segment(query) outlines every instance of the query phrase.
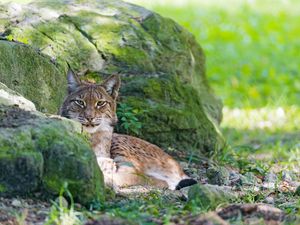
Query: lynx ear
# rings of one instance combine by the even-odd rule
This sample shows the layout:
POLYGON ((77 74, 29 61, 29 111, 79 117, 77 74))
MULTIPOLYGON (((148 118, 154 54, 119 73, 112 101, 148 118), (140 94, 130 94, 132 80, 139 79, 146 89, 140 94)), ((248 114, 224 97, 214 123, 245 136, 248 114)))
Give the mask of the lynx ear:
POLYGON ((79 87, 81 83, 79 79, 74 73, 70 67, 69 68, 67 74, 68 88, 68 92, 69 94, 77 90, 78 86, 79 87))
POLYGON ((106 79, 101 85, 103 87, 104 87, 108 94, 112 96, 113 99, 116 99, 118 95, 118 92, 120 87, 121 81, 119 75, 112 75, 106 79))

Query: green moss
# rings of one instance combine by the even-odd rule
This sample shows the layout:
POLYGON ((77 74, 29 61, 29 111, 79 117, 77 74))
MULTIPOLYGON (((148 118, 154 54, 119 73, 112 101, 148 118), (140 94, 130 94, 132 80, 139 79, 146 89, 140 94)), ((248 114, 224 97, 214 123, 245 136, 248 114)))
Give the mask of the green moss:
POLYGON ((56 67, 50 63, 50 59, 41 55, 33 49, 27 46, 21 44, 0 40, 0 50, 1 54, 5 55, 0 62, 0 82, 4 83, 10 88, 18 92, 34 102, 38 109, 43 111, 55 113, 63 98, 65 91, 57 87, 66 86, 66 82, 56 67))
POLYGON ((192 186, 189 190, 188 194, 188 198, 189 204, 193 204, 196 205, 202 209, 209 210, 213 210, 219 205, 225 203, 231 203, 237 200, 237 195, 233 192, 230 190, 220 186, 208 185, 197 184, 192 186))
POLYGON ((7 188, 3 185, 0 184, 0 195, 2 192, 6 192, 7 190, 7 188))
POLYGON ((208 119, 203 108, 198 92, 189 84, 183 85, 178 78, 171 78, 165 77, 161 79, 148 78, 147 80, 143 79, 126 80, 130 85, 131 89, 122 89, 122 94, 126 96, 135 93, 140 93, 135 97, 130 97, 122 98, 121 100, 134 108, 147 111, 141 115, 138 120, 143 121, 142 125, 141 137, 166 148, 171 147, 178 149, 196 150, 208 155, 214 154, 225 144, 222 135, 218 132, 218 128, 214 126, 212 122, 208 119))
POLYGON ((44 7, 56 10, 62 10, 66 8, 66 5, 60 0, 45 0, 41 1, 37 1, 36 4, 39 7, 44 7))
POLYGON ((75 131, 80 131, 73 125, 74 121, 51 119, 9 106, 2 106, 0 109, 0 170, 8 173, 1 173, 0 177, 1 185, 6 186, 8 191, 2 193, 8 195, 18 194, 22 195, 35 192, 37 190, 44 190, 44 193, 58 194, 66 181, 69 185, 69 189, 75 200, 83 204, 88 204, 93 201, 103 202, 105 194, 103 176, 99 168, 94 154, 87 140, 75 131), (10 120, 11 115, 14 119, 10 120))
POLYGON ((37 147, 43 153, 44 159, 46 157, 43 181, 45 188, 55 193, 59 192, 64 182, 68 182, 70 191, 75 199, 86 205, 94 200, 103 201, 104 199, 104 195, 103 176, 98 166, 94 155, 89 145, 84 138, 77 134, 69 135, 67 131, 62 128, 59 124, 54 124, 54 126, 47 126, 40 131, 40 132, 48 134, 46 137, 41 137, 41 141, 37 142, 37 147))
POLYGON ((0 154, 0 171, 6 171, 5 173, 1 173, 0 178, 1 182, 0 185, 5 187, 5 191, 1 191, 1 195, 16 195, 14 194, 27 195, 32 194, 32 192, 37 191, 39 187, 40 181, 42 175, 43 159, 40 153, 34 152, 21 152, 11 151, 4 154, 0 154))

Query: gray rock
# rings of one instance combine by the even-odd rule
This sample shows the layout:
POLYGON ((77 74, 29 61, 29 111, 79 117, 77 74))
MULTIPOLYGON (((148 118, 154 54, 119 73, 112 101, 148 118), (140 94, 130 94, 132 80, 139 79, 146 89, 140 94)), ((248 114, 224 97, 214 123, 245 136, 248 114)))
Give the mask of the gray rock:
POLYGON ((229 176, 229 185, 232 186, 241 186, 242 184, 242 175, 239 173, 235 171, 230 171, 229 176))
POLYGON ((242 185, 247 185, 251 186, 259 184, 258 183, 258 178, 251 172, 246 172, 245 174, 241 176, 241 179, 242 185))
POLYGON ((269 173, 265 175, 264 179, 263 184, 262 183, 263 188, 268 189, 275 189, 278 182, 278 178, 276 174, 274 173, 269 173))
POLYGON ((267 173, 264 178, 264 182, 272 182, 273 183, 278 182, 278 176, 274 173, 267 173))
POLYGON ((34 104, 30 101, 25 98, 18 93, 8 88, 7 86, 0 82, 0 104, 10 105, 14 105, 17 106, 22 109, 30 111, 35 111, 36 109, 34 104))
POLYGON ((22 202, 21 201, 17 199, 13 199, 11 203, 12 206, 20 208, 21 206, 22 208, 22 202))
POLYGON ((264 201, 265 203, 269 204, 274 205, 275 201, 274 197, 270 196, 267 196, 264 201))
POLYGON ((296 174, 294 172, 290 171, 282 171, 282 180, 285 181, 290 182, 294 182, 297 178, 296 174))
POLYGON ((222 166, 218 167, 209 167, 206 172, 207 178, 208 176, 208 181, 210 184, 219 185, 221 186, 228 185, 230 181, 229 180, 230 175, 228 170, 224 167, 220 167, 222 166))

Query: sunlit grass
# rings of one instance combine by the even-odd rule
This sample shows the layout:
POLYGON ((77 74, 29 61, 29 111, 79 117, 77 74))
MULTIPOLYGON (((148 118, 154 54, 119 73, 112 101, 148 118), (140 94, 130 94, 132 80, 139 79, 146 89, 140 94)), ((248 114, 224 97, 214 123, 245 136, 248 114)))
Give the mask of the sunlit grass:
MULTIPOLYGON (((226 137, 228 143, 236 156, 236 160, 244 161, 251 164, 252 167, 256 167, 260 165, 274 172, 280 172, 286 170, 297 172, 299 172, 300 164, 299 165, 300 155, 300 134, 298 126, 300 119, 299 115, 300 111, 299 107, 293 106, 289 107, 280 107, 276 108, 268 107, 257 109, 232 109, 225 107, 223 111, 224 117, 222 128, 223 132, 226 137)), ((245 167, 244 163, 241 167, 245 167)))
POLYGON ((239 130, 255 130, 257 129, 264 130, 266 133, 279 131, 292 132, 299 130, 300 116, 300 111, 299 107, 292 106, 290 107, 265 107, 257 109, 242 109, 238 108, 232 109, 224 106, 223 113, 224 117, 223 121, 222 126, 228 128, 233 128, 239 130))

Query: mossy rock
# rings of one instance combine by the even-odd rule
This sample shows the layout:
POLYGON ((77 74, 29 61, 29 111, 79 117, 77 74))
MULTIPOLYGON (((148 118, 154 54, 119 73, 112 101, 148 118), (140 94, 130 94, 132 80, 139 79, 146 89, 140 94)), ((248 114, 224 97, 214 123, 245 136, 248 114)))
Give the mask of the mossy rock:
POLYGON ((58 104, 61 104, 66 93, 65 86, 66 88, 66 81, 63 73, 59 71, 57 67, 52 63, 50 62, 50 58, 43 55, 34 49, 23 44, 2 40, 0 40, 0 53, 1 57, 0 66, 0 81, 10 88, 20 93, 26 98, 30 99, 36 106, 38 110, 50 113, 57 113, 58 104))
POLYGON ((230 173, 227 168, 220 166, 211 166, 206 170, 206 174, 208 179, 209 184, 218 185, 222 186, 223 185, 229 185, 230 181, 230 173))
POLYGON ((225 203, 231 203, 237 200, 238 197, 239 196, 227 187, 218 186, 214 185, 206 184, 197 184, 192 186, 191 187, 188 192, 188 198, 189 204, 193 204, 199 207, 204 210, 213 210, 218 206, 225 203))
POLYGON ((26 111, 16 106, 0 104, 0 196, 29 196, 37 192, 41 192, 45 196, 57 196, 66 183, 68 183, 68 189, 76 201, 86 205, 96 201, 101 202, 104 200, 104 187, 103 176, 97 164, 96 158, 85 137, 81 136, 81 127, 78 123, 63 118, 51 119, 36 111, 26 111))
MULTIPOLYGON (((27 5, 8 4, 0 6, 0 10, 3 15, 0 19, 0 32, 4 38, 23 42, 34 47, 44 54, 49 56, 58 66, 59 73, 55 70, 50 77, 48 73, 32 73, 32 80, 42 77, 44 81, 54 82, 45 93, 53 93, 52 90, 60 89, 55 96, 53 101, 58 109, 62 98, 62 91, 65 90, 64 75, 67 61, 76 72, 88 79, 100 80, 110 74, 117 73, 122 76, 121 101, 130 105, 139 110, 147 110, 139 118, 143 125, 139 136, 161 146, 185 150, 196 149, 210 156, 223 147, 224 141, 218 127, 222 117, 222 105, 219 99, 215 97, 206 79, 205 72, 205 60, 204 53, 192 34, 173 21, 141 7, 117 0, 102 0, 98 1, 88 0, 55 1, 51 0, 33 2, 27 5)), ((13 81, 2 81, 3 83, 34 101, 39 109, 44 106, 46 111, 53 112, 53 103, 51 107, 41 103, 43 99, 38 100, 13 86, 13 81)), ((18 63, 21 59, 17 57, 13 57, 7 60, 13 62, 22 76, 28 70, 36 71, 36 66, 28 62, 28 66, 18 63)), ((43 91, 46 86, 39 85, 38 91, 43 91)), ((50 62, 45 68, 53 68, 50 62)), ((21 57, 27 59, 31 61, 30 57, 21 57)))

